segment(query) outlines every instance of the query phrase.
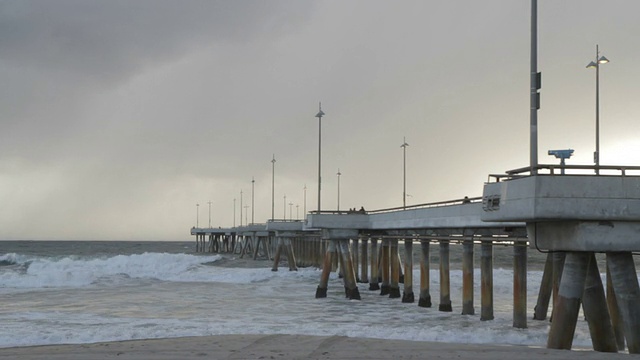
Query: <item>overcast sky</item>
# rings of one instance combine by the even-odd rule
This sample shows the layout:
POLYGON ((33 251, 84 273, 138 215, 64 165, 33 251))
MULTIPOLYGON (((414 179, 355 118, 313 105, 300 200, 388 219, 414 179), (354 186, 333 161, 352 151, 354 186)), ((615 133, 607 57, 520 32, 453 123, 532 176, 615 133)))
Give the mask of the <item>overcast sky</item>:
MULTIPOLYGON (((208 226, 210 200, 212 226, 230 226, 239 220, 241 190, 244 205, 251 204, 251 179, 255 178, 255 222, 263 222, 271 216, 271 158, 275 154, 275 216, 282 219, 285 208, 303 216, 305 184, 307 210, 314 210, 317 202, 318 101, 326 114, 322 121, 322 209, 337 208, 337 173, 340 168, 340 207, 375 209, 402 205, 402 143, 406 136, 408 205, 481 195, 487 175, 529 165, 529 96, 530 4, 529 0, 301 1, 79 1, 12 1, 0 2, 0 239, 52 239, 187 240, 196 220, 196 202, 199 206, 199 226, 208 226)), ((540 0, 539 5, 539 70, 543 72, 542 107, 539 113, 539 162, 556 163, 547 149, 575 148, 571 164, 590 164, 595 146, 595 71, 584 67, 595 58, 595 44, 611 62, 600 67, 601 164, 640 164, 640 21, 640 1, 540 0)))

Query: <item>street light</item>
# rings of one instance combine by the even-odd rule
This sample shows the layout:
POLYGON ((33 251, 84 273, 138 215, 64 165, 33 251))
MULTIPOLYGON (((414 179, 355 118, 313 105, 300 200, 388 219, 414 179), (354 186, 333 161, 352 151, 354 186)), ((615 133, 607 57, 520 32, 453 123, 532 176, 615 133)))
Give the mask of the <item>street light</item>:
POLYGON ((342 175, 339 168, 338 169, 337 176, 338 180, 337 187, 337 210, 340 211, 340 176, 342 175))
POLYGON ((251 224, 255 223, 254 222, 254 208, 255 210, 254 203, 254 189, 255 181, 253 177, 252 178, 252 203, 251 207, 252 211, 252 219, 251 224))
POLYGON ((243 222, 242 223, 242 219, 243 197, 243 192, 241 189, 240 194, 240 226, 242 226, 243 222))
POLYGON ((296 204, 296 220, 299 220, 299 204, 296 204))
POLYGON ((211 206, 212 202, 210 201, 208 202, 209 208, 209 228, 211 228, 211 206))
POLYGON ((599 68, 600 64, 604 64, 610 62, 605 56, 600 56, 599 49, 598 45, 596 45, 596 54, 595 61, 591 61, 585 68, 596 68, 596 148, 594 154, 594 161, 596 168, 595 170, 596 174, 599 174, 600 157, 599 146, 599 68))
POLYGON ((316 115, 316 116, 319 120, 318 125, 319 123, 319 141, 318 164, 318 194, 317 203, 318 203, 317 207, 318 213, 321 209, 321 122, 322 118, 325 114, 321 109, 321 103, 319 103, 319 111, 316 115))
POLYGON ((291 201, 289 204, 290 209, 290 213, 289 220, 292 220, 292 208, 293 204, 291 201))
POLYGON ((287 221, 286 220, 286 203, 287 205, 286 199, 286 195, 285 193, 284 198, 283 216, 283 220, 287 221))
POLYGON ((306 196, 307 188, 305 183, 303 190, 303 212, 305 215, 306 217, 306 196))
POLYGON ((199 203, 197 203, 196 206, 196 228, 199 228, 199 203))
POLYGON ((406 137, 403 137, 403 143, 401 146, 403 149, 403 208, 406 208, 406 149, 409 145, 406 141, 406 137))
POLYGON ((236 225, 235 221, 237 219, 235 218, 236 214, 236 198, 234 198, 233 201, 234 204, 233 209, 233 225, 234 229, 236 225))
POLYGON ((271 219, 273 222, 274 218, 274 184, 275 164, 276 160, 275 158, 275 154, 273 154, 273 157, 271 161, 272 165, 272 210, 271 219))

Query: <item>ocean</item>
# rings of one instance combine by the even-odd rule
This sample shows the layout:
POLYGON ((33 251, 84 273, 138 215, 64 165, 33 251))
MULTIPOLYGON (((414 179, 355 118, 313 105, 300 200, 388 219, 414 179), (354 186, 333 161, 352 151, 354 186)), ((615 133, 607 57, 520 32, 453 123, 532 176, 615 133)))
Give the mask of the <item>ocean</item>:
MULTIPOLYGON (((432 308, 420 308, 417 303, 408 304, 368 290, 368 284, 359 284, 362 301, 345 299, 342 281, 335 273, 331 274, 327 299, 314 299, 320 276, 320 269, 304 268, 291 272, 283 265, 278 272, 271 272, 272 261, 241 259, 236 255, 195 253, 195 242, 53 241, 0 241, 0 347, 101 342, 121 340, 228 334, 284 334, 327 335, 424 341, 529 345, 545 347, 550 322, 531 320, 540 282, 545 256, 529 249, 528 292, 528 329, 512 328, 513 277, 511 247, 495 247, 494 272, 494 321, 480 321, 480 282, 479 259, 475 261, 474 315, 462 315, 462 274, 459 264, 460 246, 451 245, 451 293, 453 312, 438 312, 439 278, 436 246, 432 246, 431 283, 432 308)), ((580 315, 573 348, 592 348, 589 333, 584 317, 580 315)), ((419 263, 414 264, 414 287, 417 301, 419 290, 419 263)))

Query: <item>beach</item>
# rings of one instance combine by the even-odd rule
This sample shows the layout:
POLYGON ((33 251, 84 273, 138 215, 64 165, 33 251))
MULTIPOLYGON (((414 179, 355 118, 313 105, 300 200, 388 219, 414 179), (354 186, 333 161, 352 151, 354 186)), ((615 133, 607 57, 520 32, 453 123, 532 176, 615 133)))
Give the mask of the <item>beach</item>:
POLYGON ((625 359, 638 356, 623 354, 608 354, 586 351, 553 350, 537 347, 509 345, 469 344, 357 338, 341 336, 273 335, 220 335, 212 336, 109 342, 88 344, 36 346, 0 349, 0 359, 45 360, 67 360, 84 359, 89 360, 108 359, 135 360, 158 359, 252 359, 461 359, 492 360, 496 359, 523 360, 544 358, 549 360, 558 359, 566 360, 611 359, 625 359))

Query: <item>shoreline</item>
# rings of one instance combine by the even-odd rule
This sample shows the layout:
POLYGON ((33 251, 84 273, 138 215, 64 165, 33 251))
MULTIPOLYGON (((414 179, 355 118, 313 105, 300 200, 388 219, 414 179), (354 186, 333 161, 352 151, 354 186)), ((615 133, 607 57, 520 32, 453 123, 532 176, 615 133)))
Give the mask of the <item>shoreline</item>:
POLYGON ((552 360, 624 359, 628 359, 631 355, 624 353, 601 353, 589 350, 559 350, 517 345, 470 344, 358 338, 341 336, 273 335, 215 335, 206 336, 118 341, 83 344, 52 345, 0 348, 0 359, 45 360, 67 360, 82 359, 93 360, 114 358, 127 360, 166 359, 319 359, 472 359, 484 360, 505 359, 510 360, 540 358, 552 360))

